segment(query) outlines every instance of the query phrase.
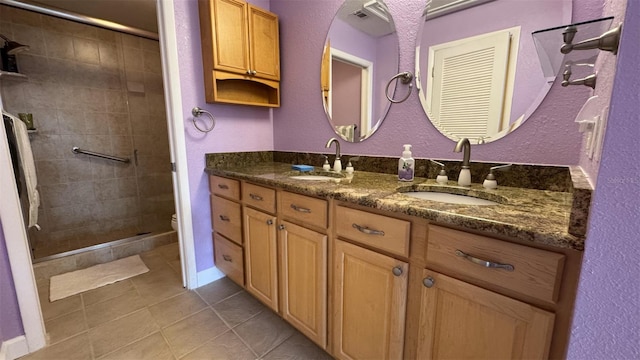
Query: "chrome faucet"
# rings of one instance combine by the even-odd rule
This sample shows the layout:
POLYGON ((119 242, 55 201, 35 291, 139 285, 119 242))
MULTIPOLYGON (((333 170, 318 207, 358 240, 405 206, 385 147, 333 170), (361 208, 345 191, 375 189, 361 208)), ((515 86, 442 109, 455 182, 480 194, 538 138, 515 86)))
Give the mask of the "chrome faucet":
POLYGON ((464 148, 463 160, 458 180, 458 184, 462 186, 471 186, 470 162, 470 158, 471 146, 470 141, 466 138, 461 138, 457 143, 454 149, 454 152, 462 152, 464 148))
POLYGON ((333 170, 337 172, 341 172, 342 168, 341 163, 340 144, 337 138, 333 138, 329 139, 325 146, 326 148, 330 148, 333 142, 336 146, 336 153, 333 168, 333 170))

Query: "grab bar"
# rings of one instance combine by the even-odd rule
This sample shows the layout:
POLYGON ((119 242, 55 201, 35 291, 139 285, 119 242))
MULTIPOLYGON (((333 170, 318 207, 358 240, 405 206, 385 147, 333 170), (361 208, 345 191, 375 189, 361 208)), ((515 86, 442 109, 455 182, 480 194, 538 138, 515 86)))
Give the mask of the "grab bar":
POLYGON ((123 158, 110 155, 104 154, 99 153, 86 150, 83 150, 77 147, 73 147, 72 152, 76 154, 83 154, 87 155, 106 159, 114 161, 126 163, 130 163, 130 159, 128 158, 123 158))

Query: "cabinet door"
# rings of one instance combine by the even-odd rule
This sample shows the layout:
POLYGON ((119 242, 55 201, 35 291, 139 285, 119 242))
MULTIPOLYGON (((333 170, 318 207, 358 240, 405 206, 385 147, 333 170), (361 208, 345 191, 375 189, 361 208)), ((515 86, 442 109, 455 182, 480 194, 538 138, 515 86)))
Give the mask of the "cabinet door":
POLYGON ((281 304, 283 318, 288 321, 308 337, 324 349, 326 348, 327 278, 327 257, 326 252, 328 236, 288 222, 283 221, 280 227, 279 237, 280 257, 280 268, 281 304))
POLYGON ((418 352, 426 359, 547 359, 554 321, 554 314, 513 299, 429 270, 424 270, 418 352))
POLYGON ((277 256, 277 246, 275 217, 246 207, 244 208, 245 250, 245 265, 246 289, 252 294, 275 311, 278 311, 277 256))
POLYGON ((335 268, 333 297, 334 305, 334 355, 341 359, 402 359, 403 352, 408 271, 408 264, 390 257, 339 240, 335 242, 334 264, 335 268))
POLYGON ((275 14, 269 12, 253 6, 249 5, 248 9, 249 27, 250 64, 250 69, 255 72, 254 76, 275 80, 280 80, 279 41, 278 19, 275 14))
POLYGON ((241 74, 246 74, 250 70, 247 13, 247 2, 236 0, 213 0, 214 4, 213 15, 215 28, 213 34, 214 68, 220 70, 228 71, 241 74))

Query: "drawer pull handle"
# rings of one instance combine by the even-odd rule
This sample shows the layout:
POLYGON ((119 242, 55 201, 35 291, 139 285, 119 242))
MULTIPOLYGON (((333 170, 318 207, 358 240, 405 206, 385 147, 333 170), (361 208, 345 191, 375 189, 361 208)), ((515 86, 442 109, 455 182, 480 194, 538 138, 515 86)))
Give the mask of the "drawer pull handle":
POLYGON ((489 261, 473 257, 467 254, 460 250, 456 250, 455 254, 460 257, 462 257, 476 264, 484 267, 491 268, 503 269, 507 271, 514 271, 514 266, 510 264, 503 264, 489 261))
POLYGON ((295 210, 299 212, 306 213, 311 213, 311 210, 307 208, 301 207, 294 204, 291 204, 290 207, 295 210))
POLYGON ((378 235, 383 236, 385 235, 384 231, 377 230, 371 229, 365 226, 361 226, 353 222, 352 227, 363 233, 370 235, 378 235))
POLYGON ((222 215, 219 215, 219 217, 222 221, 226 221, 226 222, 230 221, 230 218, 226 216, 222 215))
POLYGON ((435 280, 433 277, 429 276, 427 276, 427 277, 423 279, 423 284, 425 287, 430 288, 434 286, 435 284, 435 280))
POLYGON ((258 201, 263 201, 263 197, 260 196, 252 193, 249 194, 249 195, 251 199, 258 201))
POLYGON ((231 256, 227 255, 223 255, 223 258, 225 261, 232 262, 232 260, 231 256))
POLYGON ((223 189, 229 189, 228 185, 224 184, 218 184, 218 186, 217 184, 218 188, 223 189))
POLYGON ((403 273, 403 269, 399 266, 397 266, 392 269, 393 276, 401 276, 403 273))

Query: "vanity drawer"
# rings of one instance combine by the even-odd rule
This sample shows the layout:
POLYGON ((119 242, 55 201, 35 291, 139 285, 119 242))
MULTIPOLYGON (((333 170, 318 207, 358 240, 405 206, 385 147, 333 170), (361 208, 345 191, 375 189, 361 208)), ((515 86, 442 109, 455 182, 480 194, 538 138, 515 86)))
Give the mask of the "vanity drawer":
POLYGON ((298 220, 308 224, 322 228, 327 228, 328 212, 328 204, 326 200, 318 199, 307 196, 286 192, 281 192, 279 202, 279 214, 283 216, 298 220))
POLYGON ((210 193, 225 197, 230 199, 240 201, 240 182, 237 180, 230 179, 217 176, 209 175, 209 181, 210 193))
POLYGON ((406 257, 409 257, 410 222, 381 215, 374 214, 354 209, 338 206, 336 209, 336 227, 337 235, 349 239, 395 254, 406 257))
POLYGON ((242 244, 242 228, 241 205, 226 199, 219 197, 215 195, 211 195, 212 218, 213 230, 225 236, 238 244, 242 244))
POLYGON ((214 243, 215 265, 218 268, 231 279, 239 285, 244 286, 244 267, 242 249, 243 248, 230 241, 217 233, 214 233, 214 243))
POLYGON ((474 279, 545 301, 557 303, 565 256, 561 254, 507 242, 483 236, 438 226, 430 225, 428 237, 427 256, 427 267, 455 276, 474 279), (485 261, 512 266, 512 270, 487 267, 485 261))
POLYGON ((245 204, 252 207, 263 210, 270 213, 275 213, 276 209, 276 193, 274 189, 264 187, 247 183, 244 183, 242 189, 242 196, 245 204))

